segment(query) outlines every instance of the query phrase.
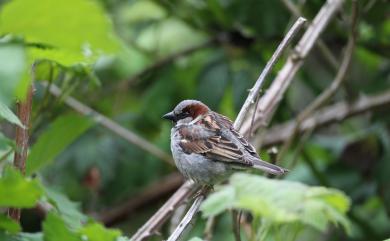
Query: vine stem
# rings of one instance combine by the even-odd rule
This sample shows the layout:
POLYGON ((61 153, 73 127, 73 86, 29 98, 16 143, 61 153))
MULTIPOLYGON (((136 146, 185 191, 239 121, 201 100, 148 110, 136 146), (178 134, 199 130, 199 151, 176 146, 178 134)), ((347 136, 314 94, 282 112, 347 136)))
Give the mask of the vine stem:
MULTIPOLYGON (((29 129, 32 106, 33 86, 30 86, 27 92, 26 98, 22 101, 17 104, 17 115, 25 128, 16 126, 16 132, 15 137, 16 147, 13 164, 16 168, 20 170, 23 175, 25 174, 25 169, 28 149, 29 133, 28 134, 29 129)), ((20 222, 21 209, 17 208, 8 208, 8 216, 16 221, 20 222)))

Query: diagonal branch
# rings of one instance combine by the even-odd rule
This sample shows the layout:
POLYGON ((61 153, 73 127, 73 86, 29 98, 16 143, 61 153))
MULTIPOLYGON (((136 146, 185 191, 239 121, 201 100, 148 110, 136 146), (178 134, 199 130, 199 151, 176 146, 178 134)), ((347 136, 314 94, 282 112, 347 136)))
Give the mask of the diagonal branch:
POLYGON ((355 46, 356 38, 357 9, 357 5, 356 1, 352 1, 353 5, 352 6, 351 27, 351 31, 349 35, 348 41, 343 59, 342 60, 339 70, 338 70, 335 78, 327 89, 326 89, 312 102, 298 115, 296 123, 294 130, 291 135, 286 141, 278 155, 276 162, 277 163, 280 161, 291 145, 297 134, 300 125, 302 121, 311 115, 314 111, 322 106, 330 100, 334 96, 341 85, 346 78, 351 61, 355 46))
MULTIPOLYGON (((338 9, 342 6, 343 0, 332 0, 325 3, 308 28, 303 36, 298 43, 294 50, 294 52, 287 60, 284 66, 280 71, 265 95, 261 98, 260 103, 263 103, 256 110, 256 117, 253 126, 255 130, 261 126, 265 126, 268 124, 277 105, 281 100, 285 91, 302 65, 304 60, 307 56, 322 32, 323 32, 328 23, 338 9)), ((251 120, 246 119, 242 125, 241 132, 245 133, 251 129, 251 120)))
MULTIPOLYGON (((141 137, 127 129, 100 113, 87 106, 79 101, 72 97, 68 96, 69 97, 65 97, 64 102, 70 107, 80 113, 84 115, 92 117, 96 123, 100 124, 119 136, 131 143, 137 146, 145 151, 166 162, 173 165, 173 161, 169 154, 168 154, 145 139, 141 137)), ((50 93, 58 98, 62 95, 62 91, 54 84, 49 85, 44 82, 42 84, 49 89, 50 93)))
MULTIPOLYGON (((320 38, 319 38, 316 43, 316 47, 318 48, 325 59, 330 65, 333 69, 337 70, 339 65, 337 59, 326 45, 324 41, 320 38)), ((301 12, 295 4, 290 0, 281 0, 281 1, 290 12, 296 17, 302 16, 301 12)), ((310 21, 306 22, 306 25, 310 25, 310 21)))
MULTIPOLYGON (((306 19, 300 17, 294 24, 288 32, 273 54, 258 78, 253 87, 250 91, 248 96, 241 109, 234 123, 234 127, 239 130, 246 115, 251 105, 254 104, 259 94, 261 88, 264 82, 266 77, 271 71, 273 67, 277 61, 292 39, 302 27, 306 20, 306 19)), ((258 101, 256 101, 256 108, 258 105, 258 101)), ((252 119, 253 124, 254 119, 252 119)))
MULTIPOLYGON (((315 130, 325 126, 345 120, 345 119, 369 112, 387 108, 390 107, 390 91, 385 91, 387 92, 372 96, 363 96, 354 102, 343 101, 321 109, 316 111, 302 122, 299 128, 299 133, 301 133, 311 129, 315 130)), ((262 136, 256 136, 254 142, 256 147, 270 147, 281 143, 288 139, 293 132, 296 120, 292 120, 282 124, 277 125, 271 128, 262 136)))

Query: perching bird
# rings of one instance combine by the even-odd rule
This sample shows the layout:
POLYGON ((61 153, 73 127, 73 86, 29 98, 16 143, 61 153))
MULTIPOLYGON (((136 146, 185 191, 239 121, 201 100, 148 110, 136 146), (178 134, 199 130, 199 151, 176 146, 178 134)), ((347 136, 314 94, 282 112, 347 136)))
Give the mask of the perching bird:
POLYGON ((287 172, 287 170, 280 167, 261 160, 252 145, 235 130, 231 121, 226 117, 213 111, 207 106, 201 102, 196 100, 184 100, 177 105, 174 110, 164 115, 163 118, 170 120, 174 123, 171 133, 171 149, 175 163, 180 172, 187 178, 192 180, 197 183, 209 186, 223 180, 236 170, 253 168, 277 175, 287 172))

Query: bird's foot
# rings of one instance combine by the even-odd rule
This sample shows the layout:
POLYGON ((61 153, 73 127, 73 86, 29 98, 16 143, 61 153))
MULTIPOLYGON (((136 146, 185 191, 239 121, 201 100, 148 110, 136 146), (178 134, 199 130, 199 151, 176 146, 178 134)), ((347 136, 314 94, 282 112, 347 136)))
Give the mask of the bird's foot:
POLYGON ((193 199, 199 198, 197 197, 201 196, 206 196, 206 195, 214 190, 212 185, 204 185, 194 194, 193 199))

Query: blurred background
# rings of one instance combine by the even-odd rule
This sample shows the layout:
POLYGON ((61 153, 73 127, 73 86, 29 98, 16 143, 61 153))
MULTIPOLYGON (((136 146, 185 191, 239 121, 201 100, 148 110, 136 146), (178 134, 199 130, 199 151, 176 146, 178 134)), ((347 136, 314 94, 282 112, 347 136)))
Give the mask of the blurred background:
MULTIPOLYGON (((30 155, 27 161, 27 173, 39 179, 45 187, 80 204, 81 211, 110 227, 119 228, 126 236, 131 236, 164 202, 184 181, 174 166, 170 164, 170 123, 162 120, 161 116, 183 99, 199 99, 216 111, 234 120, 258 76, 274 51, 299 14, 312 21, 325 1, 285 0, 268 1, 254 0, 147 1, 115 0, 85 1, 16 0, 12 1, 0 1, 0 61, 0 100, 15 113, 15 99, 24 97, 29 85, 28 76, 30 65, 34 63, 33 77, 35 81, 30 133, 30 155), (135 140, 125 132, 125 138, 93 120, 91 113, 77 114, 68 98, 72 98, 112 120, 149 143, 135 140), (48 91, 47 86, 55 85, 62 91, 55 96, 48 91)), ((390 161, 389 105, 390 83, 390 3, 384 0, 360 0, 358 4, 357 35, 351 63, 344 82, 325 105, 332 111, 336 103, 352 103, 368 98, 382 97, 371 107, 345 118, 335 118, 324 125, 294 139, 279 164, 292 170, 283 179, 339 189, 351 199, 351 206, 347 216, 352 225, 352 234, 347 236, 342 227, 331 226, 322 232, 308 226, 295 240, 383 240, 390 237, 390 161)), ((342 8, 332 19, 324 32, 290 85, 270 125, 271 129, 296 118, 300 112, 331 84, 340 66, 351 29, 351 1, 345 1, 342 8)), ((0 155, 2 168, 13 160, 15 127, 7 121, 1 121, 0 155)), ((43 218, 39 207, 23 210, 21 223, 24 232, 39 232, 43 218)), ((231 216, 226 212, 219 217, 214 230, 214 240, 235 240, 231 228, 231 216)), ((290 53, 291 47, 285 53, 268 78, 263 88, 264 93, 290 53)), ((189 237, 202 236, 206 220, 199 217, 189 237)), ((284 141, 278 141, 258 150, 264 159, 271 160, 267 150, 273 146, 280 148, 284 141)), ((165 237, 169 229, 169 223, 161 229, 165 237)))

